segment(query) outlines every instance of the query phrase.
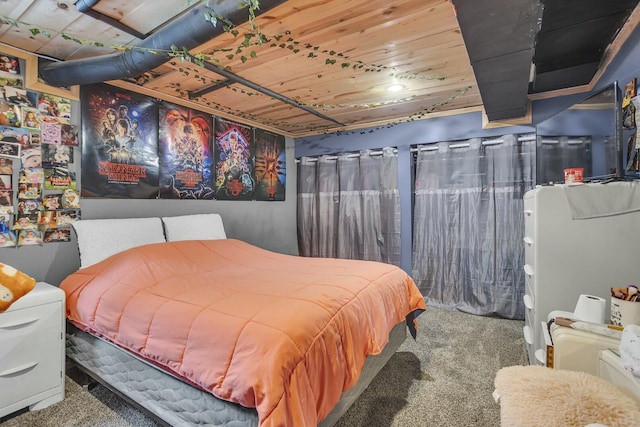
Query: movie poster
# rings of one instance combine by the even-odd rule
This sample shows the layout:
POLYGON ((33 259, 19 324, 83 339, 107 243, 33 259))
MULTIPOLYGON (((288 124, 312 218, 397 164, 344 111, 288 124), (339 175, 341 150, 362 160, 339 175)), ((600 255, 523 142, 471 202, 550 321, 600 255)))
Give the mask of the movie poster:
POLYGON ((81 86, 82 126, 82 161, 81 176, 82 182, 81 197, 149 199, 157 197, 158 192, 158 105, 155 100, 145 96, 104 84, 81 86))
POLYGON ((213 199, 214 195, 212 168, 213 163, 212 140, 212 119, 210 115, 191 109, 162 101, 159 105, 159 149, 160 161, 159 198, 188 199, 213 199))
POLYGON ((255 187, 253 155, 253 128, 221 119, 216 117, 215 146, 215 177, 216 199, 223 200, 252 200, 255 187))
POLYGON ((286 175, 286 163, 285 140, 284 136, 271 133, 260 129, 255 129, 255 175, 256 179, 255 200, 264 201, 285 201, 286 175))

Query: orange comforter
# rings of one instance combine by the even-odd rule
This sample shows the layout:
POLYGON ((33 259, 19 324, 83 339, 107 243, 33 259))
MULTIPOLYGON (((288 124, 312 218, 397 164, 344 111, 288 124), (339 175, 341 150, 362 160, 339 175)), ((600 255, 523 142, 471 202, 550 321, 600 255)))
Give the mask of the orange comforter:
POLYGON ((412 312, 425 308, 424 300, 410 277, 400 269, 387 264, 361 261, 297 257, 270 252, 237 240, 185 241, 147 245, 127 250, 68 276, 61 285, 67 296, 67 317, 80 328, 97 334, 167 369, 219 398, 257 409, 261 426, 314 426, 330 412, 342 393, 356 382, 366 357, 380 352, 387 343, 390 329, 412 312))

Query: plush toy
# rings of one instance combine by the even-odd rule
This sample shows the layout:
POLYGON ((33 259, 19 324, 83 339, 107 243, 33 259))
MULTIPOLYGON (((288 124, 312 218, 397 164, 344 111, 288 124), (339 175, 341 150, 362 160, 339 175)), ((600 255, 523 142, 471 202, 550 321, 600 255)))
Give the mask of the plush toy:
POLYGON ((35 287, 36 281, 29 276, 6 264, 0 263, 0 312, 7 310, 11 304, 29 292, 35 287))

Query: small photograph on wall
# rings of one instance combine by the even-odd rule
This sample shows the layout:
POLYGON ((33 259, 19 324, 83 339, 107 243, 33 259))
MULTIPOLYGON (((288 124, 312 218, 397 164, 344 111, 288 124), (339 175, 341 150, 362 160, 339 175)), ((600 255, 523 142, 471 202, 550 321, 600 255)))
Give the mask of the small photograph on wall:
POLYGON ((75 172, 70 171, 65 165, 57 165, 50 168, 44 168, 44 181, 46 190, 62 190, 68 188, 75 189, 76 185, 75 172))
POLYGON ((18 88, 10 87, 4 87, 4 97, 7 102, 17 105, 21 107, 29 107, 33 108, 36 107, 37 97, 37 93, 18 88))
POLYGON ((180 199, 213 199, 214 193, 212 167, 213 163, 212 140, 212 117, 199 111, 165 102, 159 102, 159 155, 160 161, 159 198, 180 199))
MULTIPOLYGON (((13 162, 10 158, 2 157, 0 154, 0 174, 3 174, 12 175, 13 171, 13 162)), ((0 150, 1 148, 2 144, 0 142, 0 150)))
POLYGON ((41 145, 27 145, 21 147, 20 157, 22 164, 22 168, 42 168, 42 162, 41 145))
POLYGON ((0 52, 0 86, 8 87, 23 88, 24 86, 24 82, 20 67, 20 62, 18 58, 0 52))
POLYGON ((71 241, 71 232, 70 228, 54 228, 45 230, 44 235, 44 243, 67 242, 71 241))
POLYGON ((0 212, 0 231, 1 233, 5 233, 7 231, 11 230, 11 224, 13 215, 9 213, 0 212))
POLYGON ((253 128, 216 117, 215 126, 215 185, 216 191, 215 198, 221 200, 252 200, 255 187, 253 152, 253 128))
POLYGON ((0 190, 0 213, 6 214, 10 214, 14 212, 13 199, 13 191, 9 190, 0 190))
POLYGON ((42 122, 52 124, 69 124, 71 117, 71 101, 68 99, 44 93, 41 93, 38 102, 37 108, 42 122))
POLYGON ((286 163, 285 140, 284 136, 271 133, 260 129, 255 129, 255 171, 256 181, 255 200, 264 201, 285 201, 286 174, 286 163))
POLYGON ((21 107, 22 121, 22 127, 27 129, 34 130, 40 130, 40 122, 38 113, 37 109, 30 107, 21 107))
POLYGON ((0 141, 0 157, 10 159, 14 158, 19 159, 21 152, 21 146, 19 143, 0 141))
POLYGON ((18 215, 13 224, 12 230, 19 230, 36 229, 39 221, 39 213, 35 212, 37 213, 32 213, 28 214, 18 215))
POLYGON ((18 214, 26 214, 37 213, 41 209, 41 205, 39 199, 25 199, 23 200, 19 199, 17 206, 18 210, 18 214))
POLYGON ((14 104, 9 103, 4 101, 0 101, 0 126, 21 127, 21 114, 20 107, 14 104))
POLYGON ((42 206, 43 210, 48 211, 54 211, 62 209, 62 204, 61 200, 62 198, 62 194, 46 194, 42 200, 42 206))
POLYGON ((16 236, 14 232, 10 230, 5 230, 7 231, 0 232, 0 248, 13 247, 17 246, 16 245, 16 236))
POLYGON ((79 133, 78 128, 74 125, 64 124, 60 126, 61 136, 61 144, 68 146, 79 146, 79 139, 78 135, 79 133))
POLYGON ((104 84, 81 86, 82 124, 81 128, 82 160, 81 177, 82 183, 81 196, 97 198, 119 198, 142 199, 156 198, 158 191, 158 103, 151 98, 104 84))
POLYGON ((19 231, 18 236, 18 246, 41 245, 43 242, 42 237, 42 233, 35 229, 25 229, 19 231))
POLYGON ((80 209, 80 197, 77 191, 71 188, 66 188, 68 189, 64 189, 61 202, 64 209, 80 209))
POLYGON ((41 144, 62 145, 62 135, 61 126, 55 123, 50 123, 43 121, 41 123, 41 144))
POLYGON ((15 127, 0 126, 0 142, 6 142, 19 143, 23 145, 29 145, 30 141, 30 134, 29 130, 15 127))
POLYGON ((65 166, 72 162, 73 158, 73 149, 71 146, 63 145, 47 145, 42 145, 42 155, 43 167, 53 167, 54 164, 59 166, 61 165, 65 166))
POLYGON ((18 198, 21 199, 40 199, 42 195, 42 183, 19 183, 18 198))
POLYGON ((0 52, 0 73, 6 73, 13 76, 19 75, 21 74, 20 67, 20 62, 18 58, 13 56, 8 55, 0 52))
POLYGON ((44 172, 43 168, 22 168, 19 172, 19 183, 32 183, 36 184, 38 183, 42 183, 44 179, 44 172))
POLYGON ((8 174, 0 174, 0 190, 12 190, 12 175, 8 174))
POLYGON ((71 210, 66 209, 58 213, 57 220, 57 227, 65 227, 69 226, 78 220, 80 220, 80 210, 75 210, 71 209, 71 210))

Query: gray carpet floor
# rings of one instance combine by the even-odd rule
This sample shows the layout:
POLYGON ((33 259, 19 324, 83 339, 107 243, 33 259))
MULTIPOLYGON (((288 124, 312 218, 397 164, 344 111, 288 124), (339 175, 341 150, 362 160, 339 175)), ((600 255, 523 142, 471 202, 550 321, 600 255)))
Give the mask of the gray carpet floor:
MULTIPOLYGON (((523 322, 492 317, 476 316, 456 311, 429 308, 418 318, 419 326, 418 339, 408 338, 350 409, 337 423, 335 427, 422 427, 499 426, 499 407, 492 398, 494 376, 501 367, 528 364, 522 330, 523 322)), ((91 427, 155 427, 155 422, 101 386, 88 390, 67 378, 65 400, 40 411, 21 413, 3 418, 2 427, 60 427, 64 426, 91 427)))

